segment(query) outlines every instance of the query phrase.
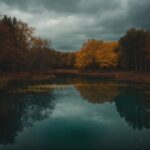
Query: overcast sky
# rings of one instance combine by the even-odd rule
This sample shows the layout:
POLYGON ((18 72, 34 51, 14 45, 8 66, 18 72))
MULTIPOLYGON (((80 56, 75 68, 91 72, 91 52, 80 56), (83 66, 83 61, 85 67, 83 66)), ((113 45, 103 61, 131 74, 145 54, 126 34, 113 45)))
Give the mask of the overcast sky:
POLYGON ((0 14, 6 14, 10 16, 15 16, 23 21, 36 28, 36 34, 41 37, 46 38, 52 41, 52 46, 56 49, 67 51, 78 50, 81 46, 84 41, 91 38, 109 40, 116 40, 120 38, 128 29, 133 27, 146 29, 150 29, 150 0, 0 0, 0 14))

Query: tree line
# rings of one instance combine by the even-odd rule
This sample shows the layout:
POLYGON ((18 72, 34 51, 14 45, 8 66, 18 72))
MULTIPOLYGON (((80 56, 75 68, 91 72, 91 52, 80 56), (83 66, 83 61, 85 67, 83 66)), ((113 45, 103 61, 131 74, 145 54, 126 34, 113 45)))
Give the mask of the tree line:
POLYGON ((35 29, 29 26, 28 24, 16 19, 15 17, 13 18, 7 16, 3 16, 0 20, 0 72, 22 71, 37 71, 41 72, 48 71, 52 69, 73 69, 101 71, 106 70, 110 71, 115 70, 120 70, 139 71, 141 72, 146 71, 150 71, 150 32, 145 30, 137 29, 131 29, 122 37, 118 41, 114 42, 108 42, 100 40, 91 39, 86 41, 82 46, 77 52, 61 52, 53 49, 50 41, 34 36, 35 29))
POLYGON ((31 27, 30 27, 25 23, 21 21, 19 21, 15 18, 12 18, 5 16, 0 20, 0 71, 46 71, 50 69, 63 68, 69 68, 73 65, 73 61, 75 56, 74 53, 64 53, 57 51, 55 51, 52 47, 51 49, 51 45, 50 41, 34 36, 35 29, 31 27))

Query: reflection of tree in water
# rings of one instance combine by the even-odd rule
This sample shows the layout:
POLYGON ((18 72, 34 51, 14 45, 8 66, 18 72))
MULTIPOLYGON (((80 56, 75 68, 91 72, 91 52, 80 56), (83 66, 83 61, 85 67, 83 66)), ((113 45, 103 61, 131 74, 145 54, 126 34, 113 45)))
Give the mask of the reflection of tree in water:
POLYGON ((0 143, 3 144, 14 143, 15 141, 15 137, 17 136, 18 132, 21 132, 25 126, 30 126, 36 121, 42 120, 48 118, 49 114, 50 114, 54 107, 54 102, 53 91, 49 91, 48 93, 29 93, 24 94, 20 93, 12 94, 0 94, 0 143))
POLYGON ((119 91, 117 86, 113 83, 101 83, 97 84, 85 84, 77 85, 76 88, 80 93, 81 97, 87 100, 91 103, 99 103, 112 102, 114 98, 115 97, 117 96, 119 91))
POLYGON ((122 89, 122 91, 120 95, 115 98, 115 102, 117 109, 118 112, 120 113, 121 117, 125 118, 129 125, 130 126, 134 129, 138 129, 140 130, 144 128, 150 128, 150 101, 148 101, 149 97, 146 96, 143 91, 137 89, 133 87, 127 87, 126 89, 122 89))

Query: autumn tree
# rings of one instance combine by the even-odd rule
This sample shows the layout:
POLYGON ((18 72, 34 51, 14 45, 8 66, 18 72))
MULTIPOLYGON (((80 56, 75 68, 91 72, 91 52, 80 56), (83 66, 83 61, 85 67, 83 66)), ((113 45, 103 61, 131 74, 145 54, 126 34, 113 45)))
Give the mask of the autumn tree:
POLYGON ((53 56, 54 52, 49 48, 49 41, 39 38, 33 36, 34 28, 31 27, 27 24, 17 20, 16 18, 12 18, 5 16, 0 21, 0 54, 1 52, 0 59, 0 70, 5 71, 9 71, 13 70, 14 71, 28 71, 37 69, 38 70, 45 70, 46 68, 50 68, 52 64, 53 56))
POLYGON ((75 58, 75 53, 73 52, 69 53, 67 53, 66 62, 67 69, 68 68, 74 68, 75 58))
POLYGON ((98 50, 96 53, 96 61, 100 68, 105 69, 113 69, 117 67, 118 65, 119 55, 117 50, 118 44, 117 42, 103 42, 101 50, 98 50))
POLYGON ((15 34, 16 38, 17 46, 22 49, 25 49, 26 50, 30 48, 33 38, 33 34, 35 30, 33 27, 29 27, 29 26, 28 24, 21 21, 18 21, 16 24, 16 36, 15 34))
POLYGON ((60 68, 62 68, 70 69, 74 68, 75 58, 75 53, 73 52, 60 52, 59 55, 60 59, 59 57, 60 66, 59 64, 60 68))
POLYGON ((12 19, 6 16, 4 16, 4 17, 0 22, 0 55, 1 53, 0 58, 0 70, 4 71, 9 70, 13 70, 18 69, 19 64, 20 60, 20 53, 16 46, 15 47, 16 42, 14 36, 14 25, 12 19))
POLYGON ((76 62, 75 66, 80 69, 90 69, 95 70, 109 68, 114 68, 116 67, 118 63, 118 59, 119 57, 117 51, 115 51, 116 48, 118 44, 115 42, 104 42, 100 40, 88 40, 83 46, 79 52, 77 52, 76 57, 76 62))
POLYGON ((75 67, 81 69, 91 69, 93 70, 98 69, 98 64, 96 62, 96 58, 95 56, 97 51, 100 50, 101 50, 103 41, 99 40, 97 40, 91 39, 93 40, 88 40, 88 41, 84 43, 79 52, 77 52, 76 56, 76 60, 75 67))
POLYGON ((43 39, 39 37, 32 37, 31 40, 30 44, 32 48, 42 48, 40 49, 45 48, 49 48, 50 46, 50 41, 49 41, 45 39, 43 39))
POLYGON ((51 69, 71 69, 73 68, 89 70, 111 70, 116 68, 129 70, 132 71, 150 71, 150 32, 143 30, 131 29, 117 42, 107 42, 100 40, 96 40, 92 39, 85 42, 79 51, 75 52, 66 52, 56 51, 51 47, 51 43, 47 40, 43 39, 39 37, 35 37, 34 34, 35 29, 29 26, 28 24, 14 18, 4 16, 0 21, 0 71, 38 71, 42 72, 47 71, 51 69))

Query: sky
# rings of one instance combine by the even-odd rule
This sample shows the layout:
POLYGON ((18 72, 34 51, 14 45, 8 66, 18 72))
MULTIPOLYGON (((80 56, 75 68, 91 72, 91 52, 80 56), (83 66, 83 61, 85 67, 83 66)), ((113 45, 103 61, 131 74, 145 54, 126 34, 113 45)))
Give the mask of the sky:
POLYGON ((27 23, 36 29, 36 35, 47 39, 51 41, 53 48, 57 50, 68 51, 72 51, 79 50, 83 43, 88 39, 98 39, 110 41, 114 41, 119 39, 120 37, 124 35, 127 30, 131 28, 150 29, 150 0, 0 0, 0 14, 15 17, 27 23))

